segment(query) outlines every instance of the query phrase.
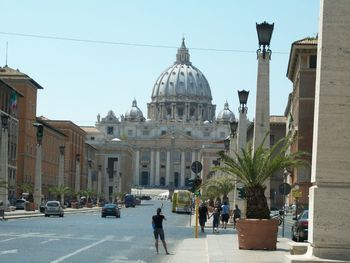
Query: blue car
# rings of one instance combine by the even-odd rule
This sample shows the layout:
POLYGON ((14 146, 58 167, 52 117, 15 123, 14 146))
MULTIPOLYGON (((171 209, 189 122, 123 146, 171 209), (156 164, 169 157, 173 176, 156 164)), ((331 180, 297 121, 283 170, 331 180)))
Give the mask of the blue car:
POLYGON ((126 194, 124 198, 124 203, 126 208, 131 207, 135 207, 136 203, 135 196, 131 194, 126 194))

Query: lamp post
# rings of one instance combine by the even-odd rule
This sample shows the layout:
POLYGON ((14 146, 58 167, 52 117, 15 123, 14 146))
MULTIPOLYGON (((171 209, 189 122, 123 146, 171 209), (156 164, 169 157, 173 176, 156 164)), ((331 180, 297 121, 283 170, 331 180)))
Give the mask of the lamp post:
POLYGON ((76 166, 75 183, 75 191, 76 193, 80 191, 80 154, 76 154, 75 158, 76 160, 76 166))
POLYGON ((36 157, 35 170, 34 191, 34 202, 35 206, 39 208, 40 204, 41 204, 42 192, 42 143, 44 132, 44 126, 40 123, 33 123, 33 126, 37 128, 36 135, 37 140, 36 151, 36 157))
MULTIPOLYGON (((265 136, 270 130, 269 123, 269 117, 270 112, 269 107, 269 63, 271 55, 270 42, 274 26, 274 24, 269 24, 265 22, 260 24, 256 24, 256 27, 259 40, 259 47, 257 51, 258 67, 257 85, 256 96, 256 107, 254 123, 254 127, 253 146, 255 150, 262 142, 265 136)), ((269 136, 265 141, 264 147, 270 147, 269 142, 269 136)))
POLYGON ((102 193, 102 165, 98 165, 98 169, 97 182, 97 188, 98 202, 98 204, 100 200, 100 196, 102 193))
MULTIPOLYGON (((295 197, 295 212, 296 210, 295 215, 297 218, 298 216, 298 197, 295 197)), ((300 186, 297 184, 295 184, 294 187, 295 190, 299 190, 300 186)))
POLYGON ((240 105, 238 110, 239 110, 238 132, 237 141, 237 148, 240 153, 241 149, 245 147, 247 135, 247 116, 246 118, 248 108, 246 107, 249 94, 249 91, 243 90, 239 91, 238 90, 238 94, 240 105))
MULTIPOLYGON (((238 122, 235 120, 234 120, 230 122, 230 143, 230 157, 234 158, 234 151, 238 150, 237 149, 236 141, 235 139, 237 134, 238 122)), ((236 175, 234 179, 234 183, 233 200, 233 206, 234 208, 236 204, 237 186, 237 180, 236 175)))
POLYGON ((60 152, 59 159, 59 173, 58 182, 58 186, 64 186, 64 157, 65 147, 66 146, 63 145, 59 146, 59 154, 60 152))
MULTIPOLYGON (((260 24, 256 24, 257 33, 259 41, 259 47, 257 51, 258 67, 257 83, 256 96, 256 106, 254 122, 253 147, 253 153, 264 141, 263 148, 267 149, 270 148, 270 138, 269 134, 270 128, 270 114, 269 87, 269 65, 271 56, 270 43, 274 26, 274 24, 269 24, 265 22, 260 24)), ((268 178, 265 183, 266 186, 265 195, 268 201, 268 205, 270 205, 270 181, 268 178)))
POLYGON ((92 160, 90 159, 88 159, 88 176, 87 189, 91 191, 92 189, 92 173, 91 175, 92 171, 92 160))
POLYGON ((0 146, 1 154, 0 156, 1 158, 0 162, 1 168, 0 180, 4 182, 5 187, 1 188, 0 186, 0 202, 1 200, 5 203, 4 204, 6 208, 8 204, 8 150, 8 125, 9 115, 2 113, 1 116, 1 148, 0 146))

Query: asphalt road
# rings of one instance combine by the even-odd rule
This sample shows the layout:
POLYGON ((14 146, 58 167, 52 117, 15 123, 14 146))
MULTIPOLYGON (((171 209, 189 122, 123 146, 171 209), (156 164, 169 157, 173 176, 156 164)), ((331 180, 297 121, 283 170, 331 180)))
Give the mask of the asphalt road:
POLYGON ((166 238, 170 252, 175 250, 176 245, 184 238, 194 237, 193 231, 189 227, 189 215, 171 213, 170 201, 143 201, 142 205, 135 208, 123 208, 119 219, 113 217, 101 218, 100 213, 66 214, 63 218, 57 217, 41 217, 10 220, 0 222, 0 262, 22 263, 59 262, 91 262, 95 263, 110 262, 133 262, 137 263, 152 262, 162 262, 166 256, 160 243, 160 255, 156 255, 150 217, 155 214, 155 210, 163 204, 163 213, 168 219, 164 224, 166 238))

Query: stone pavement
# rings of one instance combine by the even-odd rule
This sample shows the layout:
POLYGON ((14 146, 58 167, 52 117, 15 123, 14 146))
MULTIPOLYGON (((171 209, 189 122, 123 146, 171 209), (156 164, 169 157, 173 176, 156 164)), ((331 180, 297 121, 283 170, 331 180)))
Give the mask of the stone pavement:
MULTIPOLYGON (((226 230, 219 227, 219 233, 217 234, 212 232, 212 217, 206 224, 205 233, 200 232, 200 226, 199 231, 198 238, 185 239, 176 247, 175 251, 169 251, 174 255, 166 256, 165 255, 161 262, 172 263, 208 263, 227 263, 231 262, 238 263, 281 263, 285 262, 285 256, 290 254, 290 244, 291 240, 287 238, 278 238, 277 249, 273 251, 261 250, 242 250, 238 249, 238 241, 237 232, 234 228, 231 220, 226 230)), ((193 234, 195 221, 192 219, 193 234)))
MULTIPOLYGON (((238 250, 238 240, 236 231, 230 223, 227 229, 219 229, 219 234, 212 234, 212 222, 209 220, 205 229, 205 234, 199 231, 198 238, 193 238, 185 239, 176 247, 174 251, 170 251, 173 255, 164 255, 161 245, 160 247, 160 252, 161 262, 170 263, 226 263, 230 262, 239 263, 283 263, 285 259, 285 255, 289 255, 289 244, 291 240, 286 238, 278 238, 277 250, 273 251, 255 250, 238 250)), ((29 211, 17 210, 10 212, 5 212, 5 219, 13 219, 18 218, 43 216, 45 215, 36 211, 29 211)), ((76 209, 66 208, 64 213, 75 213, 90 212, 94 210, 98 211, 102 208, 97 207, 93 208, 84 208, 76 209)), ((195 222, 192 219, 192 226, 195 222)), ((193 236, 194 234, 194 226, 193 228, 193 236)))

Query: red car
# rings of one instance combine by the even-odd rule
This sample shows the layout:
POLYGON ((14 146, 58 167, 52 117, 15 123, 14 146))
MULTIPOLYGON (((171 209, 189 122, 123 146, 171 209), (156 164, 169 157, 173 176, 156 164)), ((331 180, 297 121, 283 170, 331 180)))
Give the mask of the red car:
POLYGON ((308 210, 304 210, 302 214, 301 214, 296 218, 295 219, 296 221, 292 227, 291 231, 292 235, 292 239, 293 241, 302 242, 308 239, 308 210))

